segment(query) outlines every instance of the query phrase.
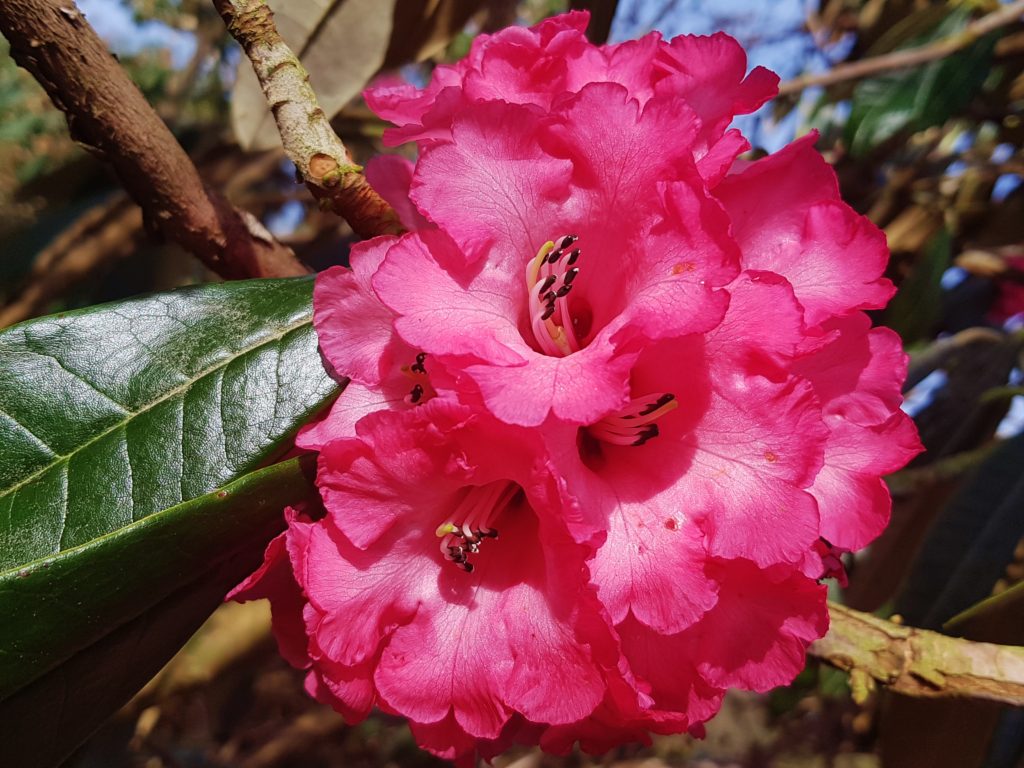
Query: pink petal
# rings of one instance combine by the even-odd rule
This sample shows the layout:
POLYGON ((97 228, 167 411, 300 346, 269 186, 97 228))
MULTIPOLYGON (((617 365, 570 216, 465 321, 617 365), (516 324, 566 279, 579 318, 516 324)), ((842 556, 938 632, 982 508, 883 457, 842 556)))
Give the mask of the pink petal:
POLYGON ((370 386, 378 385, 396 363, 396 356, 400 354, 392 328, 393 314, 375 297, 369 282, 397 238, 381 237, 353 246, 350 258, 352 269, 333 267, 318 274, 314 289, 314 322, 323 355, 338 374, 370 386))
POLYGON ((357 724, 369 715, 375 700, 375 693, 372 682, 368 675, 368 667, 360 667, 353 669, 345 669, 336 665, 328 670, 322 665, 309 671, 305 679, 305 689, 314 699, 330 706, 341 714, 349 725, 357 724))
POLYGON ((789 683, 804 667, 806 649, 810 642, 823 636, 828 628, 825 587, 798 573, 783 567, 761 570, 741 560, 724 561, 715 572, 721 583, 720 601, 701 622, 685 632, 682 637, 692 644, 700 672, 712 686, 739 687, 760 692, 789 683))
POLYGON ((833 171, 814 149, 813 135, 751 165, 741 173, 726 178, 715 191, 733 220, 733 233, 742 250, 744 269, 778 272, 792 284, 810 326, 851 310, 882 307, 894 292, 891 283, 882 277, 888 257, 884 236, 875 226, 840 201, 833 171))
POLYGON ((351 380, 323 417, 302 427, 296 435, 295 443, 298 448, 309 450, 319 450, 330 441, 356 436, 356 422, 371 412, 405 407, 403 399, 407 392, 408 386, 399 381, 397 385, 399 389, 395 392, 391 381, 372 389, 351 380))
POLYGON ((436 237, 425 238, 426 233, 407 235, 396 245, 373 278, 373 284, 381 299, 397 316, 394 327, 408 345, 432 355, 450 355, 471 356, 499 365, 520 365, 533 353, 523 339, 516 321, 526 302, 525 278, 520 274, 504 273, 487 265, 459 266, 451 245, 436 237), (444 259, 450 271, 438 259, 444 259))
POLYGON ((722 32, 709 36, 680 35, 661 48, 657 66, 666 76, 655 86, 658 93, 684 97, 698 115, 704 127, 704 137, 710 144, 717 140, 735 115, 752 113, 777 93, 778 76, 762 67, 756 67, 747 75, 746 54, 737 41, 722 32))
POLYGON ((664 207, 664 217, 645 237, 643 250, 620 269, 627 303, 623 311, 624 333, 634 327, 650 340, 711 330, 721 322, 729 302, 728 293, 716 289, 729 283, 738 273, 739 252, 728 235, 728 219, 715 201, 705 195, 703 186, 693 175, 685 180, 661 185, 660 191, 664 207))
POLYGON ((776 379, 785 374, 806 341, 802 309, 796 300, 792 288, 784 278, 768 272, 744 272, 729 287, 730 298, 728 311, 720 324, 705 335, 706 358, 711 361, 713 374, 723 379, 736 375, 760 375, 776 379), (770 324, 771 332, 765 333, 766 324, 770 324))
POLYGON ((403 226, 411 231, 430 226, 429 222, 425 219, 412 202, 409 195, 413 174, 414 164, 402 155, 376 155, 366 163, 365 175, 368 182, 395 210, 403 226))
MULTIPOLYGON (((641 622, 663 633, 677 632, 698 620, 715 602, 718 588, 706 572, 702 532, 689 513, 689 500, 677 491, 677 483, 688 462, 675 441, 654 440, 642 446, 619 446, 606 444, 578 445, 575 430, 559 433, 553 452, 570 491, 576 496, 584 517, 573 529, 578 538, 585 540, 596 531, 605 534, 591 563, 592 580, 614 624, 621 623, 631 611, 641 622)), ((665 433, 672 434, 677 426, 674 412, 659 421, 665 433)))
POLYGON ((551 412, 561 420, 579 424, 593 423, 602 416, 624 404, 628 387, 629 370, 635 354, 618 354, 605 336, 593 341, 586 348, 567 357, 557 358, 530 352, 526 365, 503 366, 467 365, 466 372, 478 385, 488 408, 496 417, 508 423, 531 427, 541 425, 551 412))
POLYGON ((409 621, 416 613, 419 601, 433 592, 433 580, 440 569, 440 563, 430 557, 422 542, 422 538, 408 534, 396 539, 380 539, 365 550, 356 548, 325 520, 311 529, 304 572, 298 574, 314 612, 307 615, 308 630, 322 655, 332 662, 346 666, 359 665, 375 657, 382 642, 392 627, 409 621))
POLYGON ((513 710, 537 722, 570 722, 590 713, 600 700, 604 690, 602 677, 591 661, 590 653, 566 619, 571 616, 574 594, 579 595, 578 576, 571 562, 580 555, 543 559, 536 522, 521 514, 517 524, 504 529, 468 578, 452 567, 441 573, 438 587, 450 600, 425 603, 410 624, 397 629, 382 656, 376 675, 377 689, 389 705, 419 722, 434 722, 444 717, 451 706, 458 724, 474 737, 496 738, 513 710), (560 695, 571 688, 573 697, 560 695))
MULTIPOLYGON (((308 667, 307 642, 302 616, 302 609, 305 598, 292 572, 286 545, 287 530, 270 541, 265 550, 264 561, 260 568, 237 586, 224 598, 242 603, 265 598, 270 600, 271 608, 272 629, 282 657, 291 665, 300 669, 308 667)), ((298 513, 290 508, 285 512, 286 518, 295 519, 298 513)))
POLYGON ((826 419, 830 432, 822 468, 808 491, 817 499, 821 517, 821 535, 831 543, 846 550, 855 551, 865 546, 880 534, 888 522, 891 509, 890 493, 881 476, 900 468, 921 451, 922 447, 912 420, 898 409, 886 422, 873 426, 862 426, 837 415, 826 419))
POLYGON ((818 537, 818 511, 814 499, 802 489, 809 485, 821 467, 823 449, 827 436, 811 387, 804 382, 777 383, 754 377, 733 381, 729 391, 716 384, 702 420, 680 443, 693 451, 692 466, 679 482, 678 493, 687 499, 692 514, 702 517, 710 552, 721 557, 746 557, 761 565, 798 561, 818 537))
POLYGON ((649 684, 653 701, 651 719, 671 721, 681 716, 683 721, 673 723, 672 731, 677 732, 693 724, 708 720, 718 711, 725 692, 722 687, 716 687, 704 679, 697 666, 702 659, 688 633, 669 636, 654 631, 632 617, 628 617, 618 628, 623 644, 623 651, 629 660, 630 666, 638 676, 649 684))
POLYGON ((566 233, 569 216, 563 205, 569 193, 569 180, 572 170, 569 161, 551 156, 541 148, 539 135, 543 113, 535 108, 491 102, 471 106, 458 114, 452 127, 452 141, 428 147, 421 156, 410 194, 419 209, 451 236, 470 260, 495 249, 491 263, 502 264, 505 260, 523 267, 545 241, 566 233), (505 130, 507 125, 516 125, 516 131, 505 130))

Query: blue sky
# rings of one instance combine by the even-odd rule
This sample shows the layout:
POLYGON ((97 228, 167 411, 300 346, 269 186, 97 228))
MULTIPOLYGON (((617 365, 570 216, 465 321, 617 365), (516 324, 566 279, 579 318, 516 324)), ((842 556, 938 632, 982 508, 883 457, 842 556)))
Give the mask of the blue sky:
POLYGON ((136 22, 129 6, 121 0, 78 0, 78 6, 97 31, 111 46, 115 53, 126 55, 135 54, 147 48, 158 47, 167 48, 175 66, 183 66, 189 61, 195 50, 195 38, 191 33, 174 29, 156 21, 136 22))
MULTIPOLYGON (((657 28, 668 38, 680 34, 706 34, 722 30, 737 38, 747 51, 750 66, 762 65, 778 73, 784 81, 807 71, 821 71, 846 57, 854 41, 851 35, 827 49, 804 30, 806 17, 818 7, 818 0, 620 0, 612 30, 613 41, 635 38, 657 28)), ((737 118, 734 125, 742 130, 755 145, 774 151, 792 139, 802 116, 800 110, 794 110, 779 124, 770 119, 770 104, 754 115, 737 118)), ((802 104, 809 107, 818 97, 816 90, 810 90, 803 95, 802 104)))

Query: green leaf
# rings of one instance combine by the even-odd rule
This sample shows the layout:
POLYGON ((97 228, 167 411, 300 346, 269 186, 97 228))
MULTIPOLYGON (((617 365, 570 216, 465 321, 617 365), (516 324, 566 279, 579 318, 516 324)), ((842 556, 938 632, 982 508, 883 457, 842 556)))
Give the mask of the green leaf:
MULTIPOLYGON (((993 33, 982 38, 961 52, 918 67, 895 71, 879 77, 863 80, 854 90, 850 115, 846 125, 845 139, 853 156, 862 156, 879 144, 906 130, 917 131, 943 122, 968 104, 988 76, 992 55, 999 34, 993 33)), ((955 36, 962 32, 971 19, 969 7, 963 6, 952 11, 928 33, 909 40, 902 48, 912 48, 955 36)))
MULTIPOLYGON (((324 404, 337 389, 322 367, 310 321, 311 279, 252 281, 207 285, 33 321, 0 332, 0 699, 42 674, 138 612, 130 600, 118 602, 116 583, 97 584, 60 610, 26 613, 34 597, 40 607, 60 594, 35 587, 40 581, 26 577, 53 566, 53 556, 64 553, 86 563, 125 530, 136 530, 149 516, 196 498, 261 466, 286 447, 295 430, 324 404)), ((162 572, 147 558, 126 563, 126 570, 97 573, 94 579, 125 578, 148 584, 150 589, 174 582, 167 566, 194 572, 197 563, 168 563, 162 572)))
POLYGON ((313 457, 302 457, 261 469, 216 491, 152 515, 88 543, 0 575, 0 657, 6 682, 30 676, 35 679, 0 701, 0 764, 27 768, 56 766, 163 666, 223 598, 224 593, 258 565, 265 542, 282 526, 282 507, 316 495, 313 457))

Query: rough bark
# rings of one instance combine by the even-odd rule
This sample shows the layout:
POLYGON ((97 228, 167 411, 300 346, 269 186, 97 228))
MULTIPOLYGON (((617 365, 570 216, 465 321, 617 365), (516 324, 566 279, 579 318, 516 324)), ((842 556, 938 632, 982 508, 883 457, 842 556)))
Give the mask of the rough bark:
POLYGON ((894 692, 916 697, 967 697, 1007 703, 1019 706, 1024 705, 1024 647, 1006 646, 966 640, 897 624, 832 603, 830 607, 832 624, 829 633, 811 646, 810 653, 828 663, 850 673, 854 698, 862 698, 877 683, 894 692))
POLYGON ((304 183, 323 208, 330 209, 346 220, 357 234, 363 237, 400 233, 402 228, 393 209, 374 191, 340 139, 334 132, 309 83, 308 73, 277 31, 270 8, 261 0, 212 0, 229 31, 241 46, 252 64, 278 128, 286 154, 294 164, 304 183))
POLYGON ((308 271, 287 248, 276 241, 251 215, 233 208, 222 196, 204 186, 191 160, 71 0, 3 0, 0 4, 0 30, 10 43, 12 57, 38 80, 67 119, 72 136, 110 164, 126 191, 141 206, 148 229, 178 243, 209 267, 225 278, 285 276, 304 274, 308 271))

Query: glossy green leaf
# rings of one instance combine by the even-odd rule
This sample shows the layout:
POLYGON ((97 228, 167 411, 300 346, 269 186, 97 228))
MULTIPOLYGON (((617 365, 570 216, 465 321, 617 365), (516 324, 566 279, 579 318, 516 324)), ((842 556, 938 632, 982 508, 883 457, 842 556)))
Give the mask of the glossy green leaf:
MULTIPOLYGON (((33 321, 0 332, 0 585, 0 699, 34 679, 142 610, 119 588, 118 579, 135 581, 163 594, 205 561, 189 559, 188 552, 157 567, 150 556, 125 563, 119 570, 104 559, 113 539, 147 521, 149 516, 200 496, 259 467, 281 451, 298 427, 327 401, 337 389, 322 367, 310 318, 311 279, 297 279, 207 285, 33 321), (80 573, 95 573, 90 587, 71 600, 33 575, 58 563, 76 563, 80 573)), ((172 553, 179 546, 173 537, 162 542, 172 553)), ((214 550, 231 542, 212 542, 214 550)))
MULTIPOLYGON (((879 144, 906 130, 914 131, 940 124, 969 103, 988 76, 997 34, 989 34, 961 52, 918 67, 894 71, 882 76, 863 80, 854 90, 849 118, 846 124, 845 139, 853 156, 862 156, 879 144)), ((952 11, 929 32, 907 41, 901 48, 912 48, 955 36, 961 33, 971 20, 970 10, 966 5, 952 11)))
POLYGON ((159 670, 221 601, 226 591, 257 566, 266 541, 283 525, 282 507, 315 495, 315 461, 305 456, 256 471, 214 492, 154 514, 93 541, 0 575, 0 648, 6 683, 14 676, 34 678, 0 701, 0 765, 39 768, 57 765, 159 670))

